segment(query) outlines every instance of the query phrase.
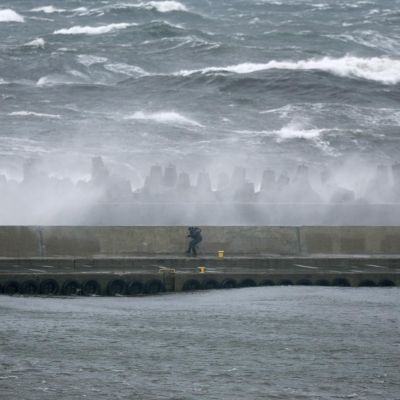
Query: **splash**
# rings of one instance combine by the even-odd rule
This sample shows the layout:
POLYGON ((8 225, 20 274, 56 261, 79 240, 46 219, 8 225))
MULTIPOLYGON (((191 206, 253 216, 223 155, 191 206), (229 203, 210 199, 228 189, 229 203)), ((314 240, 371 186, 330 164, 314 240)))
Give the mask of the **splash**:
POLYGON ((14 11, 15 10, 9 9, 4 9, 0 10, 0 22, 17 22, 21 23, 25 22, 24 17, 14 11))

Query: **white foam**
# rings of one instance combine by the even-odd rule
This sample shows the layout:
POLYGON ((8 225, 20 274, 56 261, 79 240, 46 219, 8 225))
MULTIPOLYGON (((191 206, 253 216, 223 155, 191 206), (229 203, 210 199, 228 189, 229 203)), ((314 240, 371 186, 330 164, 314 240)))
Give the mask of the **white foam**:
POLYGON ((60 119, 61 117, 60 115, 56 114, 39 113, 31 111, 15 111, 17 112, 12 112, 7 115, 12 116, 31 117, 49 118, 54 119, 60 119))
POLYGON ((127 64, 123 63, 111 63, 104 65, 105 69, 112 72, 130 76, 146 76, 150 74, 141 68, 142 67, 127 64))
POLYGON ((199 127, 203 127, 204 126, 194 120, 188 118, 176 112, 172 111, 165 111, 150 113, 146 113, 141 111, 137 111, 133 115, 126 117, 126 119, 133 120, 144 120, 153 121, 158 123, 183 125, 187 125, 199 127))
POLYGON ((92 65, 97 64, 101 64, 107 62, 108 59, 105 57, 96 56, 92 55, 78 55, 77 58, 79 63, 80 63, 86 66, 86 67, 90 67, 92 65))
POLYGON ((37 38, 29 42, 24 44, 24 46, 34 47, 39 48, 44 48, 45 46, 45 40, 42 38, 37 38))
POLYGON ((0 22, 16 22, 23 23, 24 21, 24 17, 17 13, 13 10, 11 9, 1 9, 0 12, 0 22))
POLYGON ((298 70, 321 70, 342 77, 358 78, 375 81, 385 84, 396 84, 400 82, 400 60, 393 59, 386 57, 363 58, 351 56, 346 56, 341 58, 334 58, 326 57, 319 59, 314 59, 295 61, 279 61, 273 60, 267 63, 244 63, 223 67, 207 67, 202 69, 192 70, 182 70, 174 74, 178 76, 186 76, 197 73, 207 74, 205 73, 215 72, 219 73, 228 72, 240 74, 247 74, 260 71, 275 69, 298 70))
POLYGON ((36 12, 43 12, 47 14, 58 13, 64 12, 67 10, 57 8, 51 5, 47 6, 46 6, 34 8, 29 11, 36 12))
POLYGON ((92 26, 74 26, 70 28, 62 29, 53 32, 55 34, 70 35, 81 35, 79 34, 96 35, 103 34, 119 30, 129 28, 127 27, 138 25, 134 23, 116 23, 112 24, 94 27, 92 26))
POLYGON ((278 137, 278 141, 286 140, 291 139, 317 139, 324 130, 322 129, 306 129, 300 124, 293 122, 283 127, 279 130, 273 133, 278 137))
POLYGON ((136 6, 143 8, 149 9, 153 9, 159 12, 164 13, 175 11, 187 11, 187 7, 181 3, 177 1, 169 0, 171 1, 152 1, 144 3, 140 3, 136 6))

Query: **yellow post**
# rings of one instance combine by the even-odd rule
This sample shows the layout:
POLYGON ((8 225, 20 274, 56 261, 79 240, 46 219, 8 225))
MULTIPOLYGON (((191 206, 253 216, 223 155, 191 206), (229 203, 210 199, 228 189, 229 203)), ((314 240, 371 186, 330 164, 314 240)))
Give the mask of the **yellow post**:
POLYGON ((220 258, 224 258, 224 250, 219 250, 218 253, 218 257, 220 258))
POLYGON ((206 271, 206 267, 204 266, 199 266, 198 269, 199 273, 205 273, 206 271))

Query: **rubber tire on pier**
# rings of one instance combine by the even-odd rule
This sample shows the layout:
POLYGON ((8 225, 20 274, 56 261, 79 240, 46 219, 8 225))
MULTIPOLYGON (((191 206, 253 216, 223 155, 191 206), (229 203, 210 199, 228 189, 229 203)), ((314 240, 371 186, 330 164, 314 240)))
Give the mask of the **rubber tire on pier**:
POLYGON ((320 279, 315 282, 315 285, 320 286, 331 286, 331 284, 328 280, 324 279, 320 279))
POLYGON ((219 283, 215 280, 209 279, 211 280, 206 280, 203 284, 203 289, 207 290, 218 289, 220 287, 219 283))
POLYGON ((97 281, 93 280, 88 280, 82 285, 81 294, 85 296, 90 296, 99 295, 101 291, 101 289, 100 285, 97 281))
POLYGON ((58 294, 59 290, 59 284, 53 279, 46 279, 40 283, 39 289, 39 293, 45 295, 54 295, 58 294))
POLYGON ((2 285, 0 283, 0 294, 3 294, 4 289, 2 285))
POLYGON ((73 280, 65 281, 62 287, 62 294, 68 296, 76 295, 80 293, 81 287, 81 286, 78 282, 73 280))
POLYGON ((109 296, 113 296, 124 295, 126 292, 126 286, 127 286, 125 281, 121 279, 115 279, 117 280, 110 281, 107 286, 107 293, 109 296))
POLYGON ((142 282, 138 281, 132 281, 129 285, 127 290, 127 294, 131 296, 139 295, 143 293, 144 289, 144 286, 142 282))
POLYGON ((275 282, 273 280, 267 279, 265 280, 263 280, 260 285, 261 286, 275 286, 275 282))
POLYGON ((221 288, 226 289, 230 289, 235 288, 237 287, 237 283, 236 280, 232 279, 227 279, 223 281, 221 285, 221 288))
POLYGON ((299 280, 294 284, 298 285, 303 286, 311 286, 312 284, 311 280, 307 279, 308 278, 304 278, 299 280))
POLYGON ((255 281, 251 279, 245 279, 240 282, 239 287, 243 288, 250 287, 255 287, 257 286, 255 281))
POLYGON ((19 290, 19 286, 18 282, 14 281, 9 281, 4 285, 4 289, 3 290, 4 294, 11 295, 17 294, 19 290))
POLYGON ((166 291, 165 290, 165 288, 163 284, 160 280, 156 279, 154 279, 147 282, 146 281, 145 289, 145 293, 148 294, 155 294, 166 291))
POLYGON ((189 280, 185 282, 182 288, 183 291, 194 291, 199 290, 201 289, 201 285, 199 281, 195 279, 189 279, 189 280))
POLYGON ((396 285, 393 281, 386 279, 382 280, 381 280, 378 285, 382 287, 395 287, 396 285))
POLYGON ((345 278, 341 278, 339 277, 334 280, 332 284, 333 284, 333 286, 345 287, 349 287, 351 286, 350 282, 346 279, 345 278))
POLYGON ((358 285, 358 287, 375 287, 377 286, 376 283, 371 280, 365 280, 361 281, 358 285))
POLYGON ((290 280, 288 279, 285 279, 281 280, 278 284, 278 285, 283 286, 292 286, 293 284, 294 283, 290 280))
POLYGON ((39 286, 35 281, 29 280, 27 281, 25 281, 20 285, 19 292, 24 295, 34 295, 38 293, 39 291, 39 286))

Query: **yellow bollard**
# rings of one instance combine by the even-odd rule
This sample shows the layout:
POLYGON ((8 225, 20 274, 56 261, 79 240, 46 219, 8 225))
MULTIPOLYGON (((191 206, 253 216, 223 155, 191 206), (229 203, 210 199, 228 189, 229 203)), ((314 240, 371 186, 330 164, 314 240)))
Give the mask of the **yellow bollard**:
POLYGON ((204 266, 199 266, 198 268, 198 272, 201 273, 205 273, 206 271, 206 267, 204 266))
POLYGON ((218 257, 220 258, 224 258, 224 250, 219 250, 218 253, 218 257))

